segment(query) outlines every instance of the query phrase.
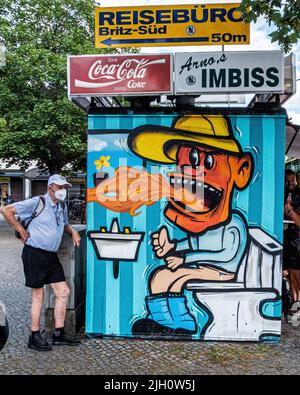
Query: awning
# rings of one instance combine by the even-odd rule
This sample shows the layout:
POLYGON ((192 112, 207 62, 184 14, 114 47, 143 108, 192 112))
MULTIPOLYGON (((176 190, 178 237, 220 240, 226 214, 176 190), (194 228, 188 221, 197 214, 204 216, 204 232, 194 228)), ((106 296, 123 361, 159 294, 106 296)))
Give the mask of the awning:
POLYGON ((300 125, 288 124, 286 127, 286 149, 285 154, 290 157, 297 158, 295 159, 300 159, 300 125))

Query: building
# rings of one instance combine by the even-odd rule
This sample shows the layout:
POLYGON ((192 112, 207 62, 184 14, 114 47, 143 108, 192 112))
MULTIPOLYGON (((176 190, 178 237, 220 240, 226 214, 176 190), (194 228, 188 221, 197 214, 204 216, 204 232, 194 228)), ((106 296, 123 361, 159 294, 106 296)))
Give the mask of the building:
MULTIPOLYGON (((29 170, 25 171, 16 166, 12 166, 8 168, 5 168, 4 164, 0 162, 0 188, 1 206, 4 206, 7 196, 9 196, 15 201, 19 201, 31 198, 32 197, 44 194, 47 192, 47 181, 50 176, 48 172, 42 171, 33 166, 29 170)), ((85 183, 86 175, 83 173, 78 173, 68 178, 68 179, 73 185, 68 192, 68 200, 78 196, 85 196, 85 183)))

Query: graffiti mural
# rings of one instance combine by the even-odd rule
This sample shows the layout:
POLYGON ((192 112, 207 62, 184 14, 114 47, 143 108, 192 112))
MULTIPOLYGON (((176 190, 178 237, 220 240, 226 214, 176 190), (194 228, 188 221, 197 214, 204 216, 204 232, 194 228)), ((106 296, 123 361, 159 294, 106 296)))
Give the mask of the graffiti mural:
POLYGON ((160 338, 174 338, 214 340, 278 340, 280 335, 281 299, 282 210, 275 209, 283 206, 284 116, 216 115, 180 115, 150 115, 90 116, 88 171, 88 235, 90 240, 88 260, 87 332, 106 335, 160 338))

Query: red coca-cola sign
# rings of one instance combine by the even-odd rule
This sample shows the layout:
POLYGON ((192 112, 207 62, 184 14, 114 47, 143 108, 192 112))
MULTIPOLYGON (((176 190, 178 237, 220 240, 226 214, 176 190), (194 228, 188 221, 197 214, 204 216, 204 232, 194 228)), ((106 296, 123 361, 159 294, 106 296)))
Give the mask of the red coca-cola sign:
POLYGON ((172 59, 170 54, 153 55, 141 54, 135 55, 98 55, 70 56, 68 60, 68 84, 70 96, 77 96, 138 95, 167 94, 173 92, 172 85, 172 59))

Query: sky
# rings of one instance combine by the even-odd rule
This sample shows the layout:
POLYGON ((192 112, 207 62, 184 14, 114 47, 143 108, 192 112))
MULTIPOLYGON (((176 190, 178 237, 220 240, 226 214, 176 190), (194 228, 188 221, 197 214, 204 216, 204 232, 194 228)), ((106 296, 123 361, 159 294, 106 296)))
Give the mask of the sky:
MULTIPOLYGON (((280 49, 277 43, 271 43, 271 39, 267 36, 272 30, 263 18, 259 18, 256 24, 252 23, 250 27, 251 29, 251 44, 247 45, 232 45, 225 47, 225 51, 242 51, 265 50, 276 50, 280 49)), ((109 0, 99 0, 102 7, 130 6, 157 5, 196 4, 227 3, 238 3, 240 0, 229 0, 225 1, 207 0, 204 1, 196 0, 119 0, 115 1, 109 0)), ((177 47, 148 47, 141 48, 141 53, 171 53, 187 51, 191 52, 195 51, 200 52, 209 52, 218 51, 222 48, 218 46, 204 46, 177 47)), ((300 125, 300 79, 297 83, 297 93, 285 103, 284 107, 287 109, 291 122, 300 125)), ((295 45, 291 51, 296 54, 296 63, 297 71, 296 78, 300 78, 300 41, 295 45)), ((247 95, 247 102, 252 96, 247 95)))

